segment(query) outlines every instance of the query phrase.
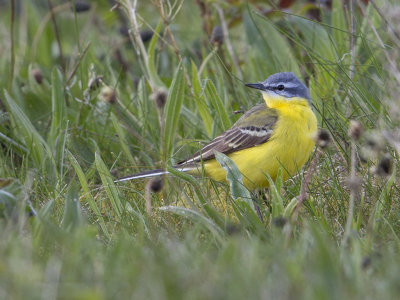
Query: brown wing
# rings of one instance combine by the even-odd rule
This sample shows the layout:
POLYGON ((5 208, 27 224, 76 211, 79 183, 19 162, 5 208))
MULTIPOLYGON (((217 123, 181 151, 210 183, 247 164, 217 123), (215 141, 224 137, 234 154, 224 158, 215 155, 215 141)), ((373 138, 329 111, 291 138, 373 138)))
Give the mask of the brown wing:
POLYGON ((233 127, 214 139, 191 157, 178 163, 178 166, 209 160, 215 158, 214 151, 215 151, 227 154, 262 144, 268 141, 273 133, 275 123, 276 124, 278 117, 276 110, 270 109, 264 104, 262 104, 254 107, 243 115, 233 126, 233 127))

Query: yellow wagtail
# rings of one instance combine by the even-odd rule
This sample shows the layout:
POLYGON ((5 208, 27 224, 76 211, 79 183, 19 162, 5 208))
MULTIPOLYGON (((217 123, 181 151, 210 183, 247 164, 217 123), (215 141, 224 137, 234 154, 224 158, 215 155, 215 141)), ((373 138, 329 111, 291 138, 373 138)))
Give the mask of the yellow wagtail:
MULTIPOLYGON (((226 181, 226 172, 215 159, 215 151, 226 154, 237 166, 243 176, 243 183, 249 189, 253 189, 268 186, 267 173, 275 180, 278 170, 282 166, 285 180, 302 167, 309 157, 314 147, 312 136, 317 129, 317 122, 316 117, 310 107, 311 101, 308 88, 291 72, 275 73, 261 83, 247 84, 245 86, 261 90, 265 102, 254 107, 245 113, 231 128, 214 139, 191 157, 178 163, 174 168, 195 175, 201 175, 203 166, 206 175, 218 181, 226 181)), ((157 169, 119 178, 116 182, 167 174, 168 171, 157 169)))

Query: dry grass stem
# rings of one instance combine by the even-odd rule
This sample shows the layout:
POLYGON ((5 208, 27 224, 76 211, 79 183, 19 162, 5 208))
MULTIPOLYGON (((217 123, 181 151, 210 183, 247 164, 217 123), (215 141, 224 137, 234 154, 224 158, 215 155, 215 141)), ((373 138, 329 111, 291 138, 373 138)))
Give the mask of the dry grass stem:
POLYGON ((238 59, 235 53, 229 37, 229 33, 227 24, 226 23, 223 11, 219 5, 218 4, 214 4, 215 7, 218 13, 224 37, 224 40, 227 47, 227 49, 231 57, 236 70, 238 76, 240 80, 243 80, 243 76, 240 68, 238 59))

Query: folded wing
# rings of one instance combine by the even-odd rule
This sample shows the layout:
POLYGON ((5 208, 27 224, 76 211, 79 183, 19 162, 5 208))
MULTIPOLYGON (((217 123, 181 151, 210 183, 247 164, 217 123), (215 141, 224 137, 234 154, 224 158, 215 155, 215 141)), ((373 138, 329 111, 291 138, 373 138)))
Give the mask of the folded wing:
POLYGON ((269 140, 273 133, 275 125, 278 119, 277 111, 269 108, 264 103, 254 107, 243 115, 233 126, 233 127, 214 139, 191 157, 183 161, 179 162, 177 166, 182 166, 212 159, 215 157, 214 152, 215 151, 227 154, 255 146, 265 143, 269 140))

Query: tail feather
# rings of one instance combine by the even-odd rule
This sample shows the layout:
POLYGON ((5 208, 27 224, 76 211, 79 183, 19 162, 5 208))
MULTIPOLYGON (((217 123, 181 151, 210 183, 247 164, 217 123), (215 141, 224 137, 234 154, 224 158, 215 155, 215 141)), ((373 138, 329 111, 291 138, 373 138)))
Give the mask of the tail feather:
POLYGON ((137 179, 151 177, 167 174, 169 173, 168 171, 160 169, 156 169, 154 170, 146 171, 123 177, 119 178, 114 181, 114 183, 120 182, 137 179))
MULTIPOLYGON (((151 170, 138 173, 119 178, 114 181, 114 183, 132 180, 157 176, 164 175, 170 173, 166 170, 160 169, 154 169, 156 170, 151 170)), ((196 165, 181 165, 183 166, 178 165, 173 167, 179 171, 184 172, 185 172, 198 168, 196 165)))

